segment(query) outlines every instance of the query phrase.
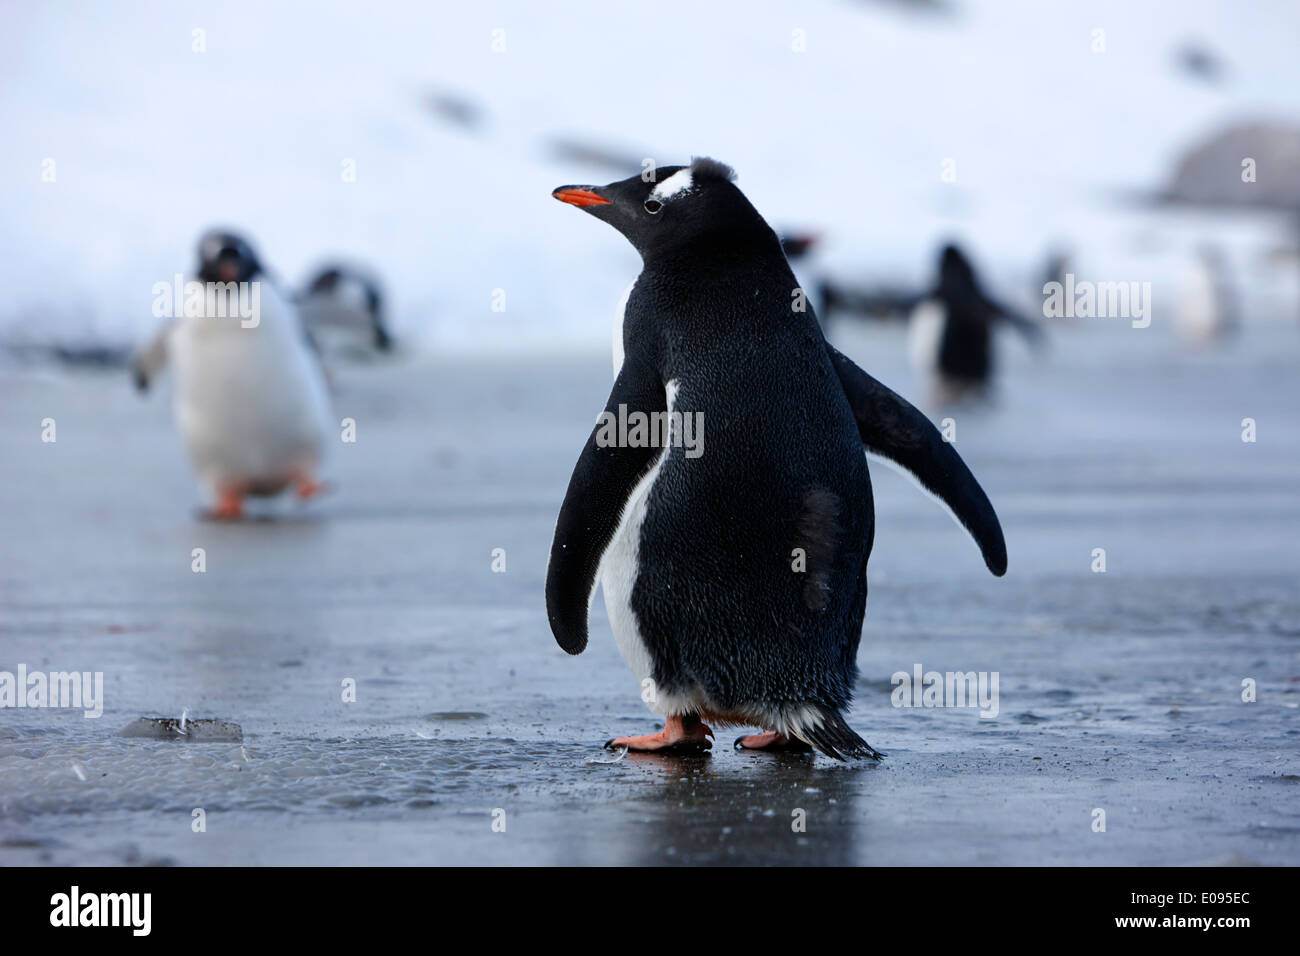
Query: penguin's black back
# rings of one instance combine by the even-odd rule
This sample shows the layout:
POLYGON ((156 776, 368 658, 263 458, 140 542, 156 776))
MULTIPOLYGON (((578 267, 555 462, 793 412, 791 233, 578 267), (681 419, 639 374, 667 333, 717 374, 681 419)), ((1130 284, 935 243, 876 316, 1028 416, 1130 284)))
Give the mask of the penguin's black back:
POLYGON ((992 338, 992 325, 996 310, 983 293, 970 262, 956 246, 949 244, 943 251, 940 264, 940 276, 934 295, 944 306, 946 315, 937 361, 938 370, 949 378, 965 382, 980 383, 987 381, 993 371, 992 338))
POLYGON ((682 447, 671 447, 651 490, 640 539, 640 561, 631 604, 655 664, 655 680, 670 692, 697 682, 721 709, 749 703, 820 703, 839 708, 850 699, 866 598, 865 568, 873 537, 873 507, 867 467, 857 426, 813 313, 792 310, 795 279, 769 229, 750 244, 707 241, 649 261, 628 299, 624 320, 626 363, 645 362, 664 381, 678 383, 673 411, 704 416, 704 452, 690 460, 682 447), (804 550, 806 569, 795 571, 796 548, 804 550))
POLYGON ((990 324, 977 307, 968 301, 945 301, 946 318, 940 343, 937 366, 946 377, 957 380, 979 383, 987 381, 993 371, 992 340, 990 324))

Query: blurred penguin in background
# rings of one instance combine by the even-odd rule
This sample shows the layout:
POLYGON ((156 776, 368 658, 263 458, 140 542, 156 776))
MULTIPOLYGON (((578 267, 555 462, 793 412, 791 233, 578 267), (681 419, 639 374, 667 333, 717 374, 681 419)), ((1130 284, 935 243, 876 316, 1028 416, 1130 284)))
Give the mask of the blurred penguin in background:
POLYGON ((813 312, 820 318, 823 310, 822 293, 824 282, 818 276, 819 271, 815 263, 814 248, 818 245, 819 235, 809 232, 783 231, 780 236, 780 245, 792 270, 795 272, 806 297, 810 300, 813 312))
POLYGON ((294 305, 276 289, 249 243, 231 232, 211 231, 200 240, 197 277, 175 293, 176 307, 169 321, 131 362, 138 389, 147 390, 169 361, 174 370, 173 405, 176 423, 199 478, 216 503, 207 516, 227 520, 241 517, 246 496, 274 496, 291 487, 300 499, 312 498, 324 488, 316 479, 332 424, 325 380, 316 355, 311 351, 294 305))
POLYGON ((355 358, 391 351, 393 343, 384 319, 382 291, 377 281, 362 270, 340 265, 331 265, 320 270, 297 301, 305 328, 323 354, 341 353, 355 358))
POLYGON ((912 312, 909 330, 909 352, 914 365, 931 378, 931 404, 938 407, 968 400, 982 400, 989 397, 994 370, 993 331, 995 324, 1005 321, 1022 334, 1033 347, 1042 345, 1043 332, 1036 323, 991 299, 985 294, 967 257, 955 244, 948 244, 941 251, 938 280, 933 290, 916 305, 912 312))
POLYGON ((791 232, 782 234, 780 241, 782 250, 785 254, 788 261, 793 264, 805 259, 817 243, 818 238, 815 234, 791 232))
POLYGON ((1239 318, 1235 295, 1231 287, 1228 264, 1222 250, 1207 242, 1196 249, 1186 268, 1180 287, 1178 309, 1176 313, 1176 329, 1179 336, 1188 343, 1206 346, 1229 336, 1237 331, 1239 318))
MULTIPOLYGON (((833 318, 837 321, 844 317, 871 322, 905 320, 923 297, 914 290, 879 283, 849 284, 832 277, 818 268, 812 276, 810 298, 814 301, 817 317, 825 334, 829 334, 833 318)), ((815 241, 815 237, 796 236, 782 237, 782 247, 793 268, 800 272, 809 268, 804 260, 815 241)))
MULTIPOLYGON (((1067 282, 1067 276, 1072 272, 1072 261, 1070 253, 1063 248, 1057 247, 1049 251, 1043 266, 1041 281, 1033 286, 1032 295, 1037 298, 1044 294, 1043 290, 1052 283, 1058 283, 1064 288, 1067 282)), ((1071 321, 1071 317, 1061 316, 1058 320, 1063 323, 1071 321)))

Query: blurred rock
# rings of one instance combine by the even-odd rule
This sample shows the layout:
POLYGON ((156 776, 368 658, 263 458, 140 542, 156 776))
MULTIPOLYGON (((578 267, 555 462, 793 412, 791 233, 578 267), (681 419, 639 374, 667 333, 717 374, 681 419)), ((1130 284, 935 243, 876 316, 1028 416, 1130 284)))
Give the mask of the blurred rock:
POLYGON ((1216 206, 1246 206, 1300 212, 1300 127, 1282 122, 1259 121, 1234 125, 1217 131, 1185 152, 1177 164, 1168 186, 1158 197, 1161 201, 1216 206), (1253 160, 1253 176, 1244 177, 1244 161, 1253 160))
POLYGON ((1191 78, 1214 85, 1222 84, 1227 69, 1226 62, 1214 51, 1207 46, 1198 42, 1192 41, 1184 44, 1175 51, 1174 58, 1176 68, 1191 78))
POLYGON ((478 105, 468 98, 455 93, 435 91, 426 97, 425 105, 434 116, 447 124, 471 131, 476 130, 482 125, 483 114, 478 105))

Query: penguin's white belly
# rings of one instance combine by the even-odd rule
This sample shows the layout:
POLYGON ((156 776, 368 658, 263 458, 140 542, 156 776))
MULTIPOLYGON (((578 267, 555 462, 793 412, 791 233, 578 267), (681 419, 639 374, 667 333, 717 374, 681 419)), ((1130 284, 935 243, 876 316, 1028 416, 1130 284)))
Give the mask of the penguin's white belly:
POLYGON ((626 505, 617 530, 602 560, 600 578, 606 609, 619 650, 639 682, 649 678, 653 671, 653 661, 640 633, 638 621, 631 607, 631 599, 638 573, 640 532, 647 512, 649 494, 663 459, 638 483, 626 505))
POLYGON ((298 304, 298 310, 304 325, 310 331, 318 346, 327 353, 372 348, 375 336, 374 319, 363 303, 359 303, 337 296, 327 296, 317 295, 301 300, 298 304))
POLYGON ((636 284, 636 279, 625 290, 616 308, 612 333, 612 355, 614 376, 616 379, 621 370, 624 358, 623 332, 626 308, 632 292, 636 284))
MULTIPOLYGON (((639 624, 631 603, 639 568, 641 531, 648 509, 650 494, 672 446, 670 441, 652 468, 637 484, 624 507, 619 525, 602 559, 600 570, 600 580, 608 617, 620 652, 644 690, 647 681, 652 679, 654 662, 641 634, 639 624)), ((655 712, 673 714, 702 709, 706 703, 693 697, 665 693, 661 688, 653 688, 654 696, 646 702, 655 712)), ((674 408, 677 385, 676 381, 668 383, 666 408, 670 411, 674 408)))
POLYGON ((1183 282, 1177 316, 1177 330, 1182 337, 1193 342, 1206 342, 1221 331, 1222 319, 1217 300, 1217 290, 1213 276, 1206 267, 1197 263, 1188 273, 1183 282))
POLYGON ((908 352, 911 363, 917 371, 932 373, 938 368, 939 351, 947 317, 945 308, 940 302, 933 300, 926 300, 916 306, 910 318, 908 334, 908 352))
POLYGON ((194 319, 184 321, 175 333, 176 380, 174 406, 178 428, 202 480, 214 489, 223 484, 250 485, 253 492, 275 493, 299 471, 313 471, 322 457, 329 419, 328 400, 322 374, 304 345, 295 339, 298 330, 266 326, 265 316, 260 327, 245 330, 236 322, 213 328, 196 324, 224 320, 194 319))
POLYGON ((306 327, 314 331, 323 328, 353 330, 358 329, 367 334, 372 328, 372 320, 370 314, 364 307, 351 304, 331 298, 316 297, 303 300, 299 305, 299 312, 306 327))

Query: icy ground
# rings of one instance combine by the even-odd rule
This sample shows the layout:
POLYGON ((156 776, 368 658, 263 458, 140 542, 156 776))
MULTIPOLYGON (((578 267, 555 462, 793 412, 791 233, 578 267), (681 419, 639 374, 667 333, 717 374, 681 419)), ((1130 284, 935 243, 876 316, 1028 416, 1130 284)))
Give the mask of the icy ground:
MULTIPOLYGON (((359 440, 334 452, 332 498, 231 527, 196 521, 197 495, 161 394, 140 401, 122 376, 0 372, 0 668, 103 671, 107 704, 99 720, 64 710, 0 710, 0 863, 985 863, 1148 864, 1300 861, 1300 396, 1295 377, 1300 335, 1278 324, 1255 327, 1221 353, 1184 353, 1159 322, 1144 331, 1111 322, 1061 333, 1041 364, 1004 342, 1008 380, 995 410, 956 414, 958 446, 999 509, 1009 542, 1010 574, 995 580, 944 513, 887 468, 873 467, 878 523, 854 727, 890 756, 879 766, 733 752, 725 732, 711 758, 629 757, 609 764, 602 740, 653 728, 596 600, 590 650, 575 660, 557 649, 546 624, 541 590, 551 530, 572 464, 609 386, 608 354, 524 362, 427 362, 337 370, 336 414, 356 418, 359 440), (894 709, 888 678, 917 664, 929 669, 1000 673, 1000 714, 987 721, 970 709, 894 709), (119 737, 139 716, 182 716, 239 723, 243 745, 119 737), (57 420, 57 443, 40 442, 42 419, 57 420), (1240 441, 1244 417, 1257 420, 1258 442, 1240 441), (1244 678, 1257 681, 1258 702, 1240 701, 1244 678), (1089 570, 1097 547, 1107 549, 1106 574, 1089 570), (190 571, 196 547, 206 549, 206 573, 190 571), (506 573, 492 573, 494 548, 505 548, 506 573), (356 680, 356 703, 341 702, 344 679, 356 680), (206 811, 206 833, 191 831, 196 807, 206 811), (1106 833, 1093 832, 1094 809, 1106 810, 1106 833), (806 833, 792 831, 795 810, 806 811, 806 833)), ((878 377, 915 396, 898 330, 843 330, 838 343, 878 377)))

